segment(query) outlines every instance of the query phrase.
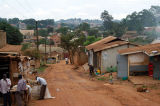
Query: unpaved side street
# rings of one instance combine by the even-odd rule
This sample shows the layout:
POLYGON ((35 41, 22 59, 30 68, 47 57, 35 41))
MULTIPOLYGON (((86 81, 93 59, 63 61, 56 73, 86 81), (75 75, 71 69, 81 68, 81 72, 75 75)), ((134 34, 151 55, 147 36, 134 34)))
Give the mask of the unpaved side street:
POLYGON ((135 88, 128 86, 123 85, 125 84, 119 85, 110 85, 106 86, 105 87, 104 82, 96 81, 90 81, 88 77, 84 76, 85 72, 83 72, 81 68, 79 70, 75 70, 71 69, 75 66, 71 65, 65 65, 64 61, 60 62, 61 63, 50 65, 46 70, 41 76, 45 78, 47 80, 49 89, 51 94, 56 97, 55 99, 41 100, 36 100, 31 101, 31 105, 34 106, 160 106, 160 95, 154 95, 154 93, 149 94, 145 93, 138 93, 135 88))

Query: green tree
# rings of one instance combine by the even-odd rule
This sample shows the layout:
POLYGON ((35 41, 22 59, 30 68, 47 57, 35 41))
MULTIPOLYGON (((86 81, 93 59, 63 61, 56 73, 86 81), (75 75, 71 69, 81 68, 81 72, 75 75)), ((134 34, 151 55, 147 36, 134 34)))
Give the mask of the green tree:
POLYGON ((11 24, 19 25, 18 24, 20 20, 18 19, 20 18, 10 18, 9 20, 8 18, 8 23, 11 24))
POLYGON ((34 30, 35 29, 35 25, 27 25, 27 30, 34 30))
POLYGON ((16 45, 21 44, 21 43, 23 40, 23 36, 18 29, 5 22, 0 22, 0 30, 4 30, 6 32, 7 36, 7 43, 10 44, 16 45))
POLYGON ((36 23, 36 20, 31 18, 32 19, 26 19, 21 21, 27 25, 33 25, 33 27, 36 23))
POLYGON ((44 20, 39 20, 38 23, 38 27, 41 28, 53 27, 54 25, 54 19, 48 19, 44 20))
POLYGON ((48 46, 50 43, 49 39, 43 39, 45 38, 39 40, 39 44, 45 44, 45 41, 48 46))
POLYGON ((145 26, 146 27, 151 27, 156 25, 156 20, 153 14, 148 10, 145 9, 141 11, 137 13, 138 12, 134 12, 130 15, 129 15, 124 19, 122 20, 124 21, 122 21, 124 25, 128 28, 128 30, 132 31, 135 30, 139 33, 143 32, 145 26))
POLYGON ((66 35, 68 33, 69 29, 68 27, 62 27, 58 29, 57 28, 56 32, 61 33, 64 35, 66 35))
POLYGON ((82 23, 77 27, 82 31, 89 31, 90 29, 90 25, 87 23, 82 23))
POLYGON ((43 37, 48 36, 48 34, 47 30, 43 29, 40 29, 38 32, 39 35, 43 37))
POLYGON ((159 16, 160 12, 160 6, 150 6, 152 7, 148 10, 155 16, 156 20, 156 23, 159 24, 160 24, 160 14, 159 16))
POLYGON ((0 18, 0 22, 7 22, 7 19, 5 18, 0 18))
POLYGON ((113 35, 117 36, 115 37, 120 37, 125 33, 126 29, 126 27, 122 24, 124 23, 119 22, 121 23, 114 22, 113 24, 113 28, 112 29, 113 35))
POLYGON ((88 35, 98 37, 100 35, 98 29, 92 28, 88 31, 88 35))
POLYGON ((82 44, 85 46, 86 46, 95 42, 102 39, 100 38, 101 37, 97 38, 94 36, 89 36, 85 39, 87 40, 82 44))
POLYGON ((31 45, 30 43, 25 43, 23 44, 22 45, 22 49, 21 50, 23 51, 28 49, 32 46, 31 45))
POLYGON ((68 32, 67 35, 62 35, 61 38, 61 47, 68 51, 70 57, 70 61, 72 65, 74 63, 73 58, 73 56, 75 52, 79 52, 83 50, 84 50, 83 43, 85 40, 85 36, 81 35, 82 36, 78 36, 73 32, 68 32))
POLYGON ((105 11, 101 13, 101 18, 103 22, 104 29, 107 30, 111 30, 112 29, 112 25, 113 21, 112 23, 113 17, 107 12, 109 11, 103 10, 105 11))

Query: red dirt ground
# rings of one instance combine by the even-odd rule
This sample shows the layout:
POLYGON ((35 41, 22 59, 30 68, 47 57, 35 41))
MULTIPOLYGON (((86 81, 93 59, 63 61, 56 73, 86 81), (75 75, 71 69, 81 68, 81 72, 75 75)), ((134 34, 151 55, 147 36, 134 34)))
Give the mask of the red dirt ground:
POLYGON ((50 65, 46 70, 41 76, 45 78, 47 81, 48 85, 51 95, 56 97, 55 99, 41 100, 33 100, 31 104, 33 106, 160 106, 160 89, 156 89, 152 90, 148 93, 143 93, 137 92, 135 87, 125 81, 118 84, 108 85, 103 85, 106 83, 102 81, 93 81, 89 80, 88 75, 83 71, 81 67, 77 70, 75 70, 71 69, 75 66, 71 65, 65 65, 64 61, 60 62, 61 63, 50 65))

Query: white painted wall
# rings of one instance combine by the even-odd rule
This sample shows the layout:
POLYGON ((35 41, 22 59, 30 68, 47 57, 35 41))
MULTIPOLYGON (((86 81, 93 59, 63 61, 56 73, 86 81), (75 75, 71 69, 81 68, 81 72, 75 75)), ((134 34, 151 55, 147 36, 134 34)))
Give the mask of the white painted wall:
MULTIPOLYGON (((105 50, 102 51, 101 54, 102 52, 101 59, 101 71, 104 72, 106 71, 107 67, 114 66, 112 67, 117 66, 117 60, 118 50, 128 48, 128 45, 126 45, 128 44, 124 45, 112 48, 105 50)), ((131 44, 129 47, 133 47, 135 46, 131 46, 131 44)))

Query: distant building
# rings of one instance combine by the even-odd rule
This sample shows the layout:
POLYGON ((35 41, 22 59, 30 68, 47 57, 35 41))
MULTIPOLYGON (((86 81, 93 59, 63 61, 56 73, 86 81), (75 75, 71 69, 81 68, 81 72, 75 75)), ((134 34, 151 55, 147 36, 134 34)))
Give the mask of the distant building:
POLYGON ((151 44, 153 44, 160 43, 160 37, 158 37, 158 38, 152 41, 151 44))
POLYGON ((137 31, 127 31, 121 38, 124 40, 126 40, 134 38, 138 36, 137 31))
POLYGON ((33 42, 31 41, 34 37, 34 30, 21 30, 19 31, 23 34, 24 42, 33 42))
MULTIPOLYGON (((65 54, 64 49, 60 48, 61 47, 56 47, 48 45, 46 45, 46 50, 46 54, 47 58, 52 57, 56 58, 58 54, 60 58, 60 59, 64 59, 64 52, 65 54)), ((40 44, 42 45, 39 45, 39 50, 43 57, 44 55, 45 57, 45 45, 44 44, 40 44)))
POLYGON ((50 37, 50 39, 54 41, 54 44, 56 47, 60 45, 61 43, 61 36, 58 32, 58 34, 55 34, 50 37))
POLYGON ((21 23, 20 21, 19 25, 19 29, 25 30, 27 27, 25 23, 21 23))
POLYGON ((146 27, 144 28, 144 32, 150 32, 155 31, 159 33, 160 33, 160 26, 156 27, 146 27))
POLYGON ((9 24, 12 25, 10 26, 17 27, 17 25, 15 24, 9 24))

